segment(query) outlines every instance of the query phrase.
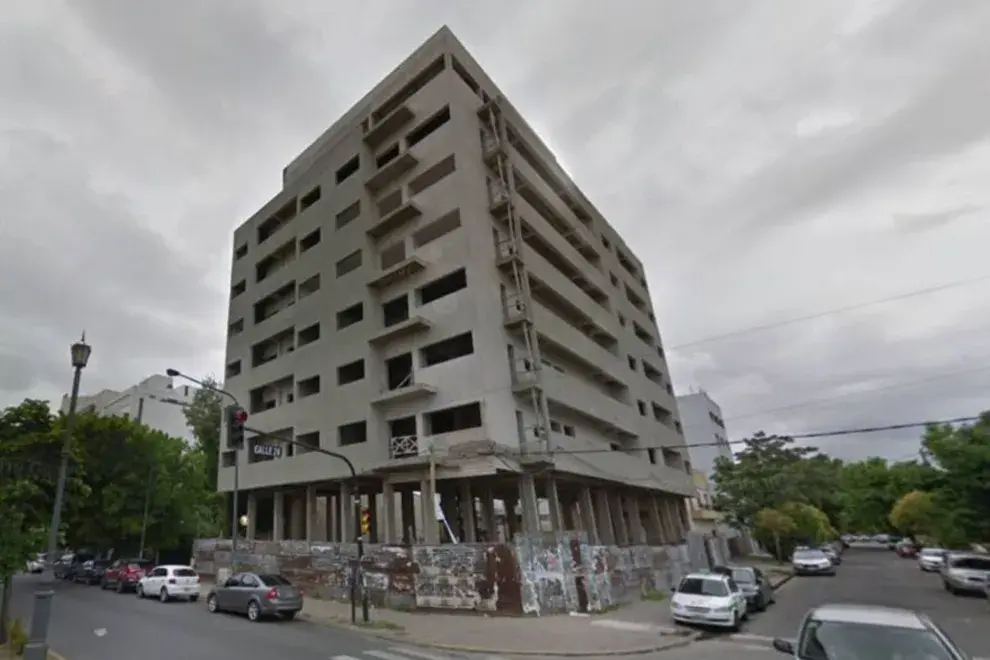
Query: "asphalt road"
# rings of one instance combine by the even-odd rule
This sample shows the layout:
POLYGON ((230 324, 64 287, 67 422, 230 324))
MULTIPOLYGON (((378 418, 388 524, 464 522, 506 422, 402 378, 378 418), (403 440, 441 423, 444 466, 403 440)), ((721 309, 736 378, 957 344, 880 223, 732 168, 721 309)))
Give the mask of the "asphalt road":
MULTIPOLYGON (((49 639, 51 647, 69 660, 118 660, 124 658, 151 660, 269 660, 290 657, 294 660, 454 660, 449 656, 420 649, 401 647, 356 633, 298 620, 252 623, 236 615, 209 613, 202 599, 198 603, 174 602, 163 604, 155 600, 140 600, 133 594, 120 595, 94 587, 60 583, 55 597, 49 639)), ((30 619, 33 591, 39 577, 26 575, 15 578, 12 602, 14 614, 27 623, 30 619)))

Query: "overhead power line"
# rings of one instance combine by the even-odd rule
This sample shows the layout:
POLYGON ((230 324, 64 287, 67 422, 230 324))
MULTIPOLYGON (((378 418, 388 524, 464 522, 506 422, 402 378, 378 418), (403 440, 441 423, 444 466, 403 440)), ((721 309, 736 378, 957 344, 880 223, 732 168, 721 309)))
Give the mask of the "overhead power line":
POLYGON ((940 292, 985 281, 990 281, 990 275, 985 275, 980 277, 953 282, 937 286, 911 291, 866 302, 843 306, 819 312, 761 325, 731 331, 676 345, 667 349, 675 351, 758 332, 777 328, 868 308, 883 304, 940 292))
MULTIPOLYGON (((797 434, 778 433, 768 436, 767 439, 786 437, 793 439, 811 439, 883 432, 913 428, 919 428, 935 425, 957 424, 974 422, 979 420, 980 416, 966 416, 953 418, 921 421, 907 423, 834 430, 797 434)), ((687 443, 683 445, 669 446, 632 447, 627 449, 596 448, 569 450, 553 450, 550 454, 560 454, 564 455, 583 454, 612 453, 618 451, 625 453, 639 451, 719 446, 723 446, 727 442, 706 442, 702 443, 687 443)), ((727 443, 731 445, 738 444, 744 444, 747 440, 734 440, 727 443)))

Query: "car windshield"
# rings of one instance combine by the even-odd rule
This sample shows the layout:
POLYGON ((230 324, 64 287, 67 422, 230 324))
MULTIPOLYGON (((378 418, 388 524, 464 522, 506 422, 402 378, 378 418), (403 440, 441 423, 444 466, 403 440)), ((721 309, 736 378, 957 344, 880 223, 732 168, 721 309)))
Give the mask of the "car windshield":
POLYGON ((291 586, 291 583, 285 578, 279 575, 265 574, 257 575, 264 585, 269 586, 291 586))
POLYGON ((728 595, 727 587, 724 581, 720 580, 688 577, 683 579, 678 588, 676 593, 691 595, 698 595, 724 597, 728 595))
POLYGON ((731 572, 731 577, 738 583, 754 583, 754 576, 752 571, 748 569, 733 569, 731 572))
POLYGON ((935 548, 924 548, 921 552, 921 556, 941 556, 945 552, 943 549, 935 548))
POLYGON ((797 560, 818 560, 826 558, 825 554, 818 550, 803 550, 794 552, 793 558, 797 560))
POLYGON ((825 622, 813 620, 809 622, 802 635, 798 656, 802 660, 954 660, 954 655, 930 631, 843 622, 825 622))
POLYGON ((178 568, 173 570, 173 575, 180 577, 196 577, 197 573, 193 569, 189 568, 178 568))

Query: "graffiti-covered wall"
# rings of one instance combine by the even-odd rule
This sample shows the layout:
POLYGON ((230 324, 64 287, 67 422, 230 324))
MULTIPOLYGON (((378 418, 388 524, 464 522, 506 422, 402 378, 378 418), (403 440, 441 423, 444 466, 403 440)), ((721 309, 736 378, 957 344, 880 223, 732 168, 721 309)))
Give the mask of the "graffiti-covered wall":
MULTIPOLYGON (((638 598, 650 591, 670 591, 684 573, 708 565, 704 553, 691 552, 688 545, 623 547, 591 545, 582 533, 517 536, 514 544, 481 543, 426 546, 366 545, 361 562, 361 583, 374 606, 406 610, 456 610, 506 614, 546 614, 602 611, 638 598)), ((352 578, 357 560, 357 544, 308 543, 303 541, 239 541, 237 567, 242 570, 280 573, 315 597, 345 601, 350 598, 352 578)), ((206 576, 227 575, 231 565, 231 541, 227 539, 203 539, 196 542, 194 554, 197 571, 206 576)))

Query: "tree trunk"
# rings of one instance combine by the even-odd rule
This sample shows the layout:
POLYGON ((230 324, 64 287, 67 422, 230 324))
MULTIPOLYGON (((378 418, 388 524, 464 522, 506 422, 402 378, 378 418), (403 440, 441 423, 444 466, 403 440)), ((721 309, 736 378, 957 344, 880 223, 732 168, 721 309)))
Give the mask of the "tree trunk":
POLYGON ((2 594, 0 594, 0 644, 8 643, 9 617, 10 602, 12 593, 12 577, 8 576, 2 579, 2 594))
POLYGON ((781 547, 780 538, 779 534, 774 534, 774 538, 776 557, 779 562, 784 561, 781 551, 781 547))

